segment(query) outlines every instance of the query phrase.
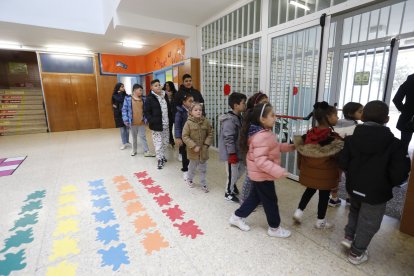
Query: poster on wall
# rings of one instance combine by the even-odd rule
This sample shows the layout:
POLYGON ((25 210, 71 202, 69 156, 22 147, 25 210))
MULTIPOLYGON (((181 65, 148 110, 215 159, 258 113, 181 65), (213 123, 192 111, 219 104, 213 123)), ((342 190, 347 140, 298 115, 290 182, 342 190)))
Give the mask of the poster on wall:
POLYGON ((368 85, 369 83, 370 76, 370 72, 368 71, 366 72, 356 72, 354 76, 354 85, 368 85))
POLYGON ((8 63, 9 67, 9 73, 12 74, 28 74, 27 64, 25 63, 10 62, 8 63))

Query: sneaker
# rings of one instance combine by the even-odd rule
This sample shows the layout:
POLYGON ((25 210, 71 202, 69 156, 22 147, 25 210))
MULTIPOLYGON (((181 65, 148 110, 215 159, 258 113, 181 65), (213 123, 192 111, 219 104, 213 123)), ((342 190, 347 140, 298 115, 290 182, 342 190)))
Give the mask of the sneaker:
POLYGON ((167 163, 167 160, 164 156, 162 159, 163 163, 167 163))
POLYGON ((359 256, 351 252, 349 253, 348 257, 348 261, 353 264, 356 265, 362 264, 363 263, 367 261, 368 261, 368 252, 367 250, 359 256))
POLYGON ((178 154, 178 161, 181 162, 182 162, 182 154, 178 154))
POLYGON ((273 228, 269 227, 268 230, 268 235, 272 237, 285 238, 289 237, 291 235, 291 231, 290 231, 279 226, 278 228, 273 228))
POLYGON ((350 200, 350 198, 346 198, 346 206, 350 206, 351 205, 350 200))
POLYGON ((186 172, 183 172, 183 177, 184 181, 187 181, 188 177, 188 171, 184 171, 186 172))
POLYGON ((303 211, 300 209, 296 209, 296 211, 295 211, 293 216, 293 220, 298 223, 301 223, 303 214, 303 211))
POLYGON ((202 190, 206 193, 210 192, 209 191, 208 187, 206 186, 202 186, 202 190))
POLYGON ((239 195, 239 191, 236 185, 234 185, 234 189, 233 193, 236 195, 239 195))
POLYGON ((352 245, 353 239, 349 238, 351 237, 345 236, 343 240, 341 241, 341 245, 348 249, 350 249, 352 245))
POLYGON ((132 144, 128 142, 124 145, 127 147, 131 147, 132 145, 132 144))
POLYGON ((319 229, 329 229, 333 227, 334 225, 328 222, 327 222, 326 218, 324 219, 317 219, 317 221, 315 225, 316 228, 319 229))
POLYGON ((191 188, 195 187, 194 186, 194 184, 192 180, 187 179, 186 181, 188 186, 191 188))
POLYGON ((158 160, 157 168, 160 169, 162 169, 164 164, 163 165, 163 161, 162 160, 158 160))
POLYGON ((225 199, 229 201, 233 201, 234 202, 239 203, 240 201, 235 194, 233 194, 225 193, 225 199))
POLYGON ((238 227, 240 230, 245 231, 249 231, 250 229, 250 227, 246 224, 244 219, 235 215, 236 214, 232 214, 232 215, 229 220, 230 225, 238 227))
POLYGON ((131 154, 131 156, 134 156, 138 153, 136 151, 132 151, 131 154))
POLYGON ((155 154, 152 153, 148 151, 146 152, 144 152, 144 157, 155 157, 155 154))
POLYGON ((337 207, 341 205, 341 199, 337 198, 336 199, 332 198, 330 198, 328 204, 328 206, 333 207, 337 207))
POLYGON ((123 144, 120 148, 120 150, 122 150, 126 149, 127 145, 126 147, 126 144, 123 144))

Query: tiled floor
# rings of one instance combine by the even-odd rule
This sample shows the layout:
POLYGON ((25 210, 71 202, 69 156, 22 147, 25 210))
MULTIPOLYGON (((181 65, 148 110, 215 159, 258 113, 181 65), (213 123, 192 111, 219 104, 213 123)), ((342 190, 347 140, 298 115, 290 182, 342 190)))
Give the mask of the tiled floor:
POLYGON ((119 151, 119 134, 117 129, 111 129, 5 137, 0 137, 0 151, 2 156, 29 156, 12 176, 0 177, 0 228, 0 274, 6 273, 13 268, 12 275, 236 275, 414 275, 414 238, 398 232, 399 221, 385 217, 380 231, 370 244, 370 262, 357 267, 347 262, 345 253, 340 244, 347 215, 347 207, 328 210, 328 218, 336 224, 335 230, 321 231, 313 228, 316 212, 317 198, 313 199, 305 213, 305 220, 301 226, 293 225, 291 218, 303 190, 300 184, 289 180, 280 181, 276 186, 283 225, 294 231, 291 238, 285 239, 269 238, 266 233, 267 226, 263 210, 259 209, 247 219, 252 228, 251 232, 243 232, 228 225, 228 218, 238 205, 224 200, 224 167, 217 159, 216 153, 212 152, 208 170, 208 180, 211 192, 205 195, 199 187, 191 189, 184 185, 176 158, 170 158, 164 170, 156 170, 155 158, 131 157, 129 150, 119 151), (154 182, 139 182, 133 173, 145 171, 154 182), (174 220, 167 215, 168 209, 173 207, 184 212, 174 220), (189 230, 194 236, 183 236, 180 231, 189 230), (113 232, 100 233, 107 227, 113 227, 113 232), (195 227, 183 228, 179 225, 191 225, 192 220, 195 227), (153 187, 160 186, 162 192, 153 187))

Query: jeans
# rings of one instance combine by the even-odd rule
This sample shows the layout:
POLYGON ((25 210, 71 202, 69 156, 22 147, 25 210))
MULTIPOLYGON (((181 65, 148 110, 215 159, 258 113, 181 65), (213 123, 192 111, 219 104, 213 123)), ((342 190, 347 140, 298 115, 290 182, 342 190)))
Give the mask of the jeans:
POLYGON ((137 136, 139 136, 141 143, 143 147, 144 153, 149 151, 147 142, 146 137, 146 133, 145 125, 137 126, 139 125, 131 126, 131 133, 133 140, 133 151, 136 152, 137 152, 137 136))
MULTIPOLYGON (((325 218, 329 200, 330 190, 319 190, 318 214, 318 219, 323 219, 325 218)), ((311 188, 307 188, 303 194, 300 202, 298 208, 303 211, 317 190, 311 188)))
POLYGON ((129 128, 125 126, 124 126, 120 128, 120 131, 122 143, 123 144, 129 143, 129 128))

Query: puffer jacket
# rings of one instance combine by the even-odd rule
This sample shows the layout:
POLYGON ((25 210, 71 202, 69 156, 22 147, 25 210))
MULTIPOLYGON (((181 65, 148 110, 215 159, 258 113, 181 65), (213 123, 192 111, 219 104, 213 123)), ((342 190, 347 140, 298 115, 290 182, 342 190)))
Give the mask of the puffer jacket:
MULTIPOLYGON (((124 103, 122 109, 122 116, 123 122, 127 122, 131 125, 132 125, 133 115, 132 100, 132 96, 128 95, 127 95, 124 100, 124 103)), ((142 97, 143 105, 143 110, 145 106, 145 97, 142 97)), ((145 125, 146 124, 146 120, 144 115, 143 117, 143 121, 145 125)))
POLYGON ((304 144, 305 136, 294 136, 294 142, 298 155, 298 167, 300 171, 299 176, 299 182, 306 187, 321 190, 330 190, 336 187, 339 182, 340 172, 338 162, 338 155, 342 149, 344 144, 343 140, 339 139, 340 138, 333 139, 323 146, 319 144, 304 144))
POLYGON ((294 145, 290 145, 287 143, 277 143, 277 135, 270 130, 266 130, 258 126, 251 125, 249 129, 249 138, 248 140, 249 148, 246 159, 249 178, 254 181, 265 181, 277 179, 287 175, 287 171, 280 166, 281 160, 281 152, 289 152, 295 149, 294 145))
POLYGON ((182 134, 183 128, 187 120, 188 116, 188 112, 185 108, 184 106, 178 106, 177 109, 177 111, 175 115, 175 125, 174 129, 175 133, 175 138, 182 138, 182 134))
POLYGON ((187 158, 190 160, 196 160, 205 161, 209 159, 209 153, 208 155, 209 147, 212 143, 213 135, 213 129, 207 118, 201 117, 203 118, 195 118, 190 115, 187 120, 184 126, 182 134, 182 139, 186 146, 187 152, 187 158), (199 152, 195 152, 194 149, 197 146, 201 147, 199 152))
POLYGON ((229 113, 224 114, 219 118, 221 126, 220 131, 218 143, 219 152, 220 160, 227 161, 230 154, 237 154, 239 160, 244 160, 240 150, 239 144, 239 140, 242 123, 242 117, 235 114, 231 111, 227 112, 229 113))

